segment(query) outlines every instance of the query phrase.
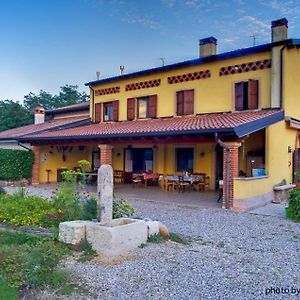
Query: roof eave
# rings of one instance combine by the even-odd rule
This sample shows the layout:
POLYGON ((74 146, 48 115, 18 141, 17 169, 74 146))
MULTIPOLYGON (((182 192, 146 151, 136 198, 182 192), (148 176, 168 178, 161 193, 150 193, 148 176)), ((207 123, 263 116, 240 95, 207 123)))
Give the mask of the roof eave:
POLYGON ((120 80, 124 80, 140 76, 153 74, 170 70, 191 66, 200 65, 206 63, 233 58, 244 56, 251 54, 264 52, 270 50, 274 46, 286 44, 295 45, 295 46, 300 45, 300 39, 287 39, 289 40, 280 41, 272 43, 269 43, 252 47, 241 49, 236 50, 215 55, 203 58, 199 58, 181 62, 160 67, 148 69, 118 76, 111 77, 86 83, 84 84, 87 86, 93 86, 112 82, 120 80))

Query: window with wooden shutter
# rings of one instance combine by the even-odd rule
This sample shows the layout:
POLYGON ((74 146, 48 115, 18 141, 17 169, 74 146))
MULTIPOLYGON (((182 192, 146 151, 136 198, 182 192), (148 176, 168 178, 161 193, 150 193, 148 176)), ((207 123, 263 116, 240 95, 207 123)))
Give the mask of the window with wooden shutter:
POLYGON ((185 90, 184 93, 184 100, 183 111, 184 115, 189 115, 194 113, 194 90, 185 90))
POLYGON ((134 98, 128 98, 127 101, 127 120, 132 121, 130 120, 134 120, 135 116, 135 107, 136 99, 134 98))
POLYGON ((119 100, 116 100, 112 102, 113 108, 113 121, 117 121, 115 122, 119 121, 119 100))
POLYGON ((250 109, 257 109, 258 107, 258 80, 249 79, 248 81, 235 83, 235 110, 238 111, 250 109))
POLYGON ((183 107, 184 95, 184 91, 180 91, 176 93, 176 113, 178 116, 183 115, 183 107))
POLYGON ((239 83, 235 83, 235 110, 240 111, 245 109, 244 106, 244 83, 242 82, 237 82, 239 83))
POLYGON ((250 109, 257 109, 258 107, 258 80, 249 79, 248 82, 248 103, 247 108, 250 109))
POLYGON ((152 118, 156 118, 157 116, 157 95, 152 95, 150 96, 149 97, 149 117, 152 118))
POLYGON ((296 148, 293 153, 293 182, 297 184, 299 184, 300 182, 300 178, 298 174, 298 173, 300 170, 300 148, 296 148))
POLYGON ((95 113, 94 117, 95 123, 99 123, 101 120, 101 105, 103 104, 99 103, 96 103, 95 106, 95 113))

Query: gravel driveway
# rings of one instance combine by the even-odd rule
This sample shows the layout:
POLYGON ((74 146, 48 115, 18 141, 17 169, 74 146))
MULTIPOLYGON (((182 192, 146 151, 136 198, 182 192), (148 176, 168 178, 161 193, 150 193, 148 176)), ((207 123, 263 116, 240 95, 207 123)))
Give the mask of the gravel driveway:
POLYGON ((300 293, 300 225, 281 218, 243 213, 236 213, 219 209, 195 209, 135 201, 130 201, 138 210, 137 216, 147 217, 164 222, 172 231, 190 238, 191 243, 187 245, 171 242, 156 244, 148 243, 146 247, 137 250, 134 255, 121 263, 112 265, 106 265, 97 261, 83 264, 70 259, 66 264, 66 268, 82 281, 90 287, 91 299, 300 299, 300 293), (283 293, 275 294, 278 290, 271 292, 270 288, 284 288, 283 293), (299 290, 298 296, 291 293, 296 293, 292 288, 299 290))
MULTIPOLYGON (((74 281, 88 287, 90 294, 81 299, 173 299, 300 299, 300 225, 280 217, 260 215, 251 213, 237 213, 220 209, 185 208, 172 205, 150 202, 130 200, 130 203, 136 207, 138 217, 149 217, 154 220, 158 220, 166 224, 171 231, 184 236, 190 240, 190 244, 186 245, 173 242, 168 242, 157 244, 149 243, 143 248, 139 248, 129 257, 123 261, 112 265, 105 264, 95 260, 88 263, 79 263, 72 257, 65 262, 65 268, 71 272, 74 281)), ((48 196, 52 194, 53 187, 46 189, 30 189, 29 193, 48 196)))

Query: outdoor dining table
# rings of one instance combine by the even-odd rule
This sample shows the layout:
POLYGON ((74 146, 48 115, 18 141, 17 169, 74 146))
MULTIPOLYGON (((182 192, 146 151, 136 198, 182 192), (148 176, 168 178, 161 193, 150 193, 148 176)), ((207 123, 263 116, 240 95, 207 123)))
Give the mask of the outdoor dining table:
POLYGON ((179 181, 188 182, 192 184, 193 183, 193 179, 192 176, 181 176, 173 175, 171 176, 167 176, 167 180, 172 181, 179 181))

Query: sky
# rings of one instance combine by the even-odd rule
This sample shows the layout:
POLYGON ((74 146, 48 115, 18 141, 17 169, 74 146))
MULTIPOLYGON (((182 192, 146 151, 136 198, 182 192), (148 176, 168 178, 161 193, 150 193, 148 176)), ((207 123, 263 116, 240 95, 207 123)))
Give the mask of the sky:
POLYGON ((270 21, 285 17, 289 20, 289 38, 300 38, 300 0, 288 0, 284 1, 274 0, 255 0, 251 1, 239 0, 83 0, 0 0, 0 100, 9 99, 22 102, 24 96, 31 92, 37 94, 42 90, 55 94, 59 92, 60 87, 66 84, 78 85, 80 91, 89 91, 83 84, 96 79, 96 71, 99 71, 101 79, 120 74, 119 65, 125 65, 125 74, 162 65, 162 57, 165 65, 198 57, 199 39, 213 36, 218 39, 218 53, 253 46, 253 34, 257 45, 270 42, 270 21))

